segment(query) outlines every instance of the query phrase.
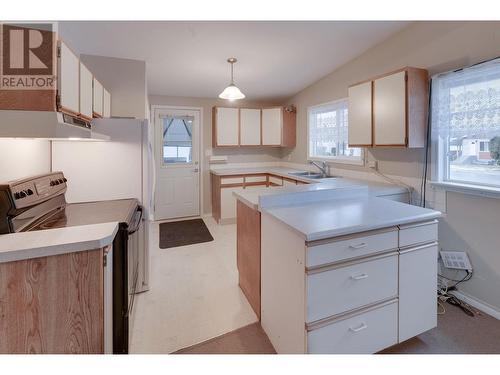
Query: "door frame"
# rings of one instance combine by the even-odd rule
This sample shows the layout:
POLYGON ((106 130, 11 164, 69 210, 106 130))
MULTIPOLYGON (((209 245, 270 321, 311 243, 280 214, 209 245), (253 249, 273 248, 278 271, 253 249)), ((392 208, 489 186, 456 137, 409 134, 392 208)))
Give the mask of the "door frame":
MULTIPOLYGON (((188 106, 166 105, 154 104, 150 106, 151 108, 150 117, 153 124, 153 153, 156 158, 157 153, 156 130, 157 125, 155 120, 159 110, 186 110, 197 111, 200 113, 199 134, 200 140, 199 138, 198 152, 200 161, 199 164, 200 173, 198 173, 200 212, 199 216, 192 216, 195 217, 203 217, 204 213, 204 189, 203 178, 205 171, 205 156, 202 152, 203 148, 204 130, 203 124, 204 120, 203 107, 188 106)), ((179 219, 159 220, 156 219, 156 204, 155 206, 156 198, 156 162, 154 165, 154 176, 152 200, 153 204, 153 217, 155 221, 175 221, 179 219)))

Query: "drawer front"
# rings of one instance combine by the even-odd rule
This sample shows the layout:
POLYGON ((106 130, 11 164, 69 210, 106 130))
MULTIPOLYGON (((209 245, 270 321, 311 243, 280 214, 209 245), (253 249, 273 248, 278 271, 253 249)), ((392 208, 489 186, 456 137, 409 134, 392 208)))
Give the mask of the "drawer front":
POLYGON ((419 223, 400 226, 399 237, 399 247, 404 247, 429 242, 433 242, 438 240, 438 224, 437 219, 433 221, 424 223, 419 223))
POLYGON ((263 182, 265 182, 267 181, 267 177, 265 175, 263 176, 246 176, 245 179, 245 183, 263 182))
POLYGON ((389 255, 362 262, 322 271, 316 271, 307 275, 307 323, 309 323, 387 299, 398 295, 398 254, 389 255))
POLYGON ((309 332, 307 338, 308 353, 315 354, 372 354, 397 343, 397 327, 398 315, 397 300, 391 303, 346 319, 337 321, 309 332))
POLYGON ((363 236, 327 243, 320 243, 307 248, 307 255, 306 264, 309 268, 331 263, 347 259, 359 257, 387 250, 394 250, 398 248, 398 231, 395 229, 388 232, 379 233, 370 235, 363 236))
POLYGON ((283 179, 281 177, 271 176, 269 178, 269 182, 277 185, 283 185, 283 179))
POLYGON ((235 184, 243 184, 244 180, 244 178, 242 177, 222 177, 221 179, 221 183, 222 185, 235 184))

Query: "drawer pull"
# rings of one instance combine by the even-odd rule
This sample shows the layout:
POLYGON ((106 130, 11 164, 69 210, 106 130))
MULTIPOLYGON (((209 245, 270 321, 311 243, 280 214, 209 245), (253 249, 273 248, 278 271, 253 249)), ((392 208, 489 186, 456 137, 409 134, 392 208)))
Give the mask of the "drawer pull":
POLYGON ((367 244, 363 242, 364 243, 361 243, 357 245, 349 245, 349 248, 354 249, 359 249, 363 248, 367 246, 367 244))
POLYGON ((364 323, 363 323, 358 327, 356 328, 350 327, 349 330, 355 333, 359 332, 369 327, 364 323))
POLYGON ((356 276, 352 276, 350 277, 354 280, 360 280, 368 278, 368 274, 364 273, 356 276))

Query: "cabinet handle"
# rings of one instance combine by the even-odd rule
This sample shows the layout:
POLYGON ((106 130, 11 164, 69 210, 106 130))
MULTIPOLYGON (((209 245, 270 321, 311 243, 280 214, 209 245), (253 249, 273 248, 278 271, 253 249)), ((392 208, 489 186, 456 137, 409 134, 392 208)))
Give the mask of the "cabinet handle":
POLYGON ((360 280, 368 278, 368 274, 364 273, 356 276, 352 276, 350 277, 354 280, 360 280))
POLYGON ((367 246, 367 244, 363 242, 364 243, 362 243, 355 245, 349 245, 349 248, 354 249, 359 249, 363 248, 367 246))
POLYGON ((349 330, 355 333, 359 332, 369 327, 364 323, 363 323, 358 327, 356 328, 350 327, 349 330))

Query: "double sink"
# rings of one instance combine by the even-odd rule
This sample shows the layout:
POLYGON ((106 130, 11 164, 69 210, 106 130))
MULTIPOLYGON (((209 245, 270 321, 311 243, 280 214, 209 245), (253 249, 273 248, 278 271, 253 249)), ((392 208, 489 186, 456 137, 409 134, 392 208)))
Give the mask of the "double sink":
POLYGON ((323 179, 336 178, 340 178, 340 176, 331 176, 323 177, 323 174, 321 173, 306 171, 302 172, 293 172, 288 174, 292 175, 311 179, 323 179))

